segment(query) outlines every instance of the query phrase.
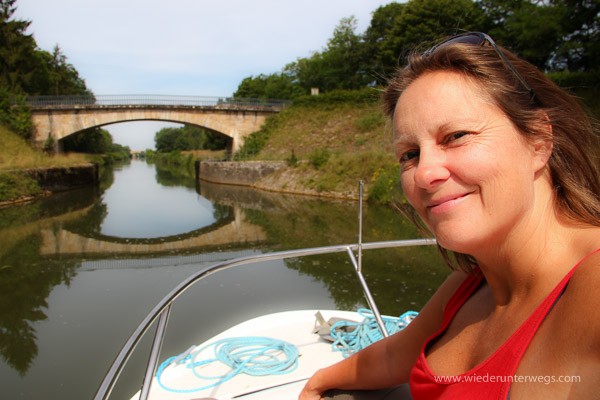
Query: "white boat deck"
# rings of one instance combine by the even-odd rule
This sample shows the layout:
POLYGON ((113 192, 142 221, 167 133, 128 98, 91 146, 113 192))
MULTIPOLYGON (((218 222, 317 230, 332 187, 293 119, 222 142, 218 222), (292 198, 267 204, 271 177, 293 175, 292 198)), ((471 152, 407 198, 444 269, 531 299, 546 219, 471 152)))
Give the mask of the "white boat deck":
MULTIPOLYGON (((209 385, 215 381, 201 379, 194 375, 191 369, 183 365, 172 364, 165 368, 161 376, 161 383, 173 390, 166 390, 159 385, 155 376, 149 395, 150 400, 226 400, 239 398, 246 400, 276 400, 296 399, 308 378, 319 369, 343 359, 342 352, 332 350, 332 345, 313 332, 316 325, 316 312, 320 311, 325 320, 335 317, 360 322, 363 318, 355 312, 326 310, 300 310, 271 314, 246 321, 225 331, 206 342, 195 347, 193 351, 225 338, 250 337, 265 337, 281 340, 295 345, 299 352, 298 367, 292 372, 280 375, 254 376, 238 374, 218 386, 198 391, 180 392, 209 385)), ((229 368, 217 362, 199 367, 198 371, 207 376, 222 375, 230 371, 229 368)), ((132 399, 139 399, 139 392, 132 399)), ((182 345, 182 353, 188 348, 182 345)))

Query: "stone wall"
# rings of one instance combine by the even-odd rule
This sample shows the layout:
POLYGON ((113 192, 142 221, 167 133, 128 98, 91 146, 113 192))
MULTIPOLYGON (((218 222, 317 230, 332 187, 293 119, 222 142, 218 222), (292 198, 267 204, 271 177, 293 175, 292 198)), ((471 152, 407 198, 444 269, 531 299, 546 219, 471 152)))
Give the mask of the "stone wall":
POLYGON ((84 186, 95 185, 99 183, 99 170, 97 164, 83 164, 78 166, 44 168, 36 169, 32 169, 24 171, 25 174, 36 180, 42 189, 53 192, 61 191, 84 186))
POLYGON ((225 184, 247 186, 253 186, 261 179, 286 167, 286 163, 282 161, 274 161, 270 162, 266 161, 231 162, 201 161, 196 164, 197 170, 197 178, 210 182, 225 184))

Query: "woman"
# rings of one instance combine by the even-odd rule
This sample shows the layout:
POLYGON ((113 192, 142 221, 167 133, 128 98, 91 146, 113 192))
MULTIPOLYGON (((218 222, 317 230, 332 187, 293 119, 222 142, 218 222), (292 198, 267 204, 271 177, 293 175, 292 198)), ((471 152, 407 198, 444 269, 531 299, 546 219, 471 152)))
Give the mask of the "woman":
MULTIPOLYGON (((592 125, 577 102, 529 64, 497 46, 489 36, 477 32, 457 36, 420 55, 412 55, 406 68, 399 70, 383 94, 385 110, 392 122, 404 193, 414 213, 434 235, 446 259, 454 271, 407 328, 330 367, 319 371, 308 381, 299 399, 319 400, 328 389, 383 389, 409 382, 413 399, 600 399, 600 318, 596 317, 600 302, 600 183, 596 155, 598 148, 592 125)), ((370 398, 402 398, 385 392, 372 392, 370 398)))

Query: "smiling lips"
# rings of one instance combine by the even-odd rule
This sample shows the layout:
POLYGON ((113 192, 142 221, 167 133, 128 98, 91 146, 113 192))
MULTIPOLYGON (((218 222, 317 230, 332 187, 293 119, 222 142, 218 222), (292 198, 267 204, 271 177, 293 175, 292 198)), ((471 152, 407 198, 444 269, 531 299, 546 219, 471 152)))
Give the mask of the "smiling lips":
POLYGON ((437 199, 429 201, 426 207, 429 212, 434 213, 441 213, 449 210, 464 199, 471 193, 461 193, 458 194, 441 197, 437 199))

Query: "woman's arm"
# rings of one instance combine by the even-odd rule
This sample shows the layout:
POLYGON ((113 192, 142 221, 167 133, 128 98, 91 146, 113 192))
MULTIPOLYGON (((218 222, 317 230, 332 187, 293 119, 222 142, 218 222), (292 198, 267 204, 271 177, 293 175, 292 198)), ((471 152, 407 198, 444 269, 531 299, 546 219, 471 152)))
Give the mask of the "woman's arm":
POLYGON ((319 370, 310 378, 299 397, 300 400, 318 400, 324 392, 330 389, 360 389, 364 390, 388 388, 408 382, 410 372, 418 357, 422 346, 426 339, 438 329, 441 324, 444 310, 446 303, 467 276, 461 272, 454 272, 446 280, 423 308, 417 317, 403 330, 389 337, 375 343, 363 350, 329 367, 319 370))

